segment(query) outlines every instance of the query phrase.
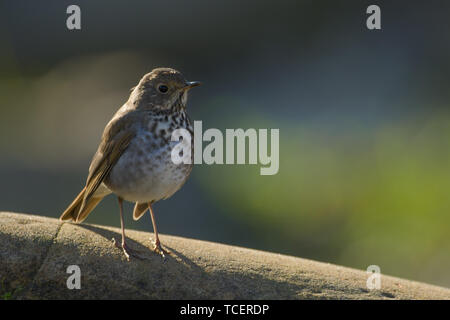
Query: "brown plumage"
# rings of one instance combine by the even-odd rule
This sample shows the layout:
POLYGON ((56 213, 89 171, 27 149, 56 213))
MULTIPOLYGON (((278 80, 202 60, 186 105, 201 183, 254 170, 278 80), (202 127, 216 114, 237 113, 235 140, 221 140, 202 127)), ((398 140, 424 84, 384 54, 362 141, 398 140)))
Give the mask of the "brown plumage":
POLYGON ((103 197, 90 197, 86 202, 82 210, 81 208, 83 203, 83 199, 85 198, 85 194, 86 186, 75 199, 63 213, 59 219, 63 221, 68 221, 70 220, 77 223, 80 223, 87 218, 88 214, 99 204, 103 197))
POLYGON ((148 203, 140 203, 136 202, 133 212, 133 219, 136 220, 140 219, 145 213, 149 208, 148 203))
POLYGON ((187 91, 200 83, 196 82, 187 82, 180 72, 167 68, 159 68, 144 76, 132 91, 128 100, 116 113, 106 127, 103 133, 100 144, 91 162, 85 187, 62 214, 60 220, 81 223, 106 195, 114 193, 118 196, 122 231, 122 242, 120 246, 128 259, 133 253, 126 245, 122 211, 122 200, 136 202, 133 213, 134 220, 140 219, 149 208, 155 233, 155 245, 156 251, 163 255, 166 251, 161 247, 151 206, 153 202, 170 197, 174 193, 184 184, 192 169, 192 163, 176 165, 171 161, 171 149, 173 145, 170 139, 172 131, 181 127, 192 133, 192 127, 186 112, 187 91))

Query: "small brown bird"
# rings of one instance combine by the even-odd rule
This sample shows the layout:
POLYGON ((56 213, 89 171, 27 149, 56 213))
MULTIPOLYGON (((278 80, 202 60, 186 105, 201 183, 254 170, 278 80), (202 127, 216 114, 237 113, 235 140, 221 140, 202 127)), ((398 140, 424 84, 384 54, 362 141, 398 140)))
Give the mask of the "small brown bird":
POLYGON ((169 68, 158 68, 145 75, 133 89, 128 100, 116 113, 105 128, 97 151, 92 159, 85 187, 59 218, 64 221, 71 220, 77 223, 81 223, 106 195, 113 193, 117 195, 119 204, 122 236, 122 241, 120 245, 113 239, 116 246, 122 249, 127 259, 131 256, 139 258, 139 254, 130 249, 126 243, 123 215, 123 200, 135 202, 133 217, 137 221, 149 208, 155 235, 155 251, 162 255, 170 253, 161 247, 152 206, 155 201, 169 198, 185 183, 192 169, 193 163, 193 152, 191 152, 191 164, 174 164, 171 157, 172 148, 179 142, 171 141, 172 130, 184 128, 191 133, 191 146, 193 146, 193 129, 186 111, 188 91, 201 83, 194 81, 189 83, 180 72, 169 68))

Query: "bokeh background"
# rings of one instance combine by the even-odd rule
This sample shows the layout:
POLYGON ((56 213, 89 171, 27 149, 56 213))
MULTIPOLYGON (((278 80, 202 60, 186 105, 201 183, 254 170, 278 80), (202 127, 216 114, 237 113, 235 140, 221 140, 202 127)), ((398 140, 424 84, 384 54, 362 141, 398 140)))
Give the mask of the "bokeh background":
MULTIPOLYGON (((201 80, 205 85, 192 91, 188 107, 192 120, 203 120, 203 128, 280 128, 280 170, 276 176, 259 176, 259 165, 197 165, 186 185, 169 200, 159 202, 155 207, 159 230, 165 233, 278 252, 363 269, 372 264, 379 265, 383 273, 450 287, 450 40, 450 3, 446 1, 376 1, 381 8, 382 30, 370 31, 365 27, 367 1, 182 1, 0 1, 0 210, 30 213, 58 217, 84 184, 90 160, 96 149, 105 124, 128 97, 129 91, 145 73, 158 66, 168 66, 181 70, 189 80, 201 80), (82 28, 79 32, 66 29, 66 7, 75 3, 81 7, 82 28)), ((88 218, 87 223, 120 226, 116 199, 110 196, 88 218)), ((127 227, 151 232, 151 222, 148 215, 137 222, 131 220, 131 203, 125 218, 127 227)))

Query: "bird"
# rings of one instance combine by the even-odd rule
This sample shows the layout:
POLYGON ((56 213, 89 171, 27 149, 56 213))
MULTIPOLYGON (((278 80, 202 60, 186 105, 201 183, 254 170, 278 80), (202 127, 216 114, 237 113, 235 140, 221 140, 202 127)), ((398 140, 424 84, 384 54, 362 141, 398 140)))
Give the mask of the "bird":
POLYGON ((123 201, 134 202, 133 219, 138 220, 149 210, 154 232, 153 250, 163 257, 170 252, 162 247, 158 234, 155 217, 152 206, 156 202, 170 197, 181 188, 188 178, 193 168, 193 152, 191 152, 191 161, 175 164, 171 157, 171 152, 176 142, 171 139, 172 132, 177 129, 185 129, 190 134, 192 147, 194 139, 193 125, 186 111, 189 90, 200 85, 200 81, 187 81, 182 73, 172 68, 156 68, 142 77, 137 85, 132 88, 128 99, 117 111, 104 129, 99 146, 91 161, 85 186, 60 217, 61 221, 83 222, 104 197, 110 194, 116 195, 118 200, 122 238, 121 243, 113 239, 115 246, 121 249, 129 262, 130 257, 142 258, 139 253, 128 246, 125 234, 123 211, 123 201))

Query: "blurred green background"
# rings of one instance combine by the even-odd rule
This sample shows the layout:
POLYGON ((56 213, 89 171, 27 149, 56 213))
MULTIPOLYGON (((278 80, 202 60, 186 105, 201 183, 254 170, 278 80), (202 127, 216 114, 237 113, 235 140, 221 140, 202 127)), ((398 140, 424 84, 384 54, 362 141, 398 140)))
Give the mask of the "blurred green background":
MULTIPOLYGON (((22 1, 0 1, 0 209, 58 217, 84 184, 90 160, 96 149, 105 124, 128 97, 129 91, 143 75, 155 67, 167 66, 179 69, 191 80, 201 80, 205 85, 192 92, 188 106, 192 120, 203 120, 203 128, 280 128, 280 170, 276 176, 259 176, 259 165, 197 165, 184 187, 169 200, 159 202, 155 207, 160 232, 278 252, 363 269, 372 264, 379 265, 383 273, 450 287, 450 52, 450 3, 446 1, 376 1, 381 8, 382 31, 368 31, 365 25, 367 1, 135 1, 22 1), (79 32, 66 29, 66 7, 75 3, 81 7, 82 28, 79 32)), ((120 226, 116 200, 109 196, 89 217, 87 223, 120 226)), ((149 215, 133 223, 129 203, 126 227, 152 231, 149 215)))

